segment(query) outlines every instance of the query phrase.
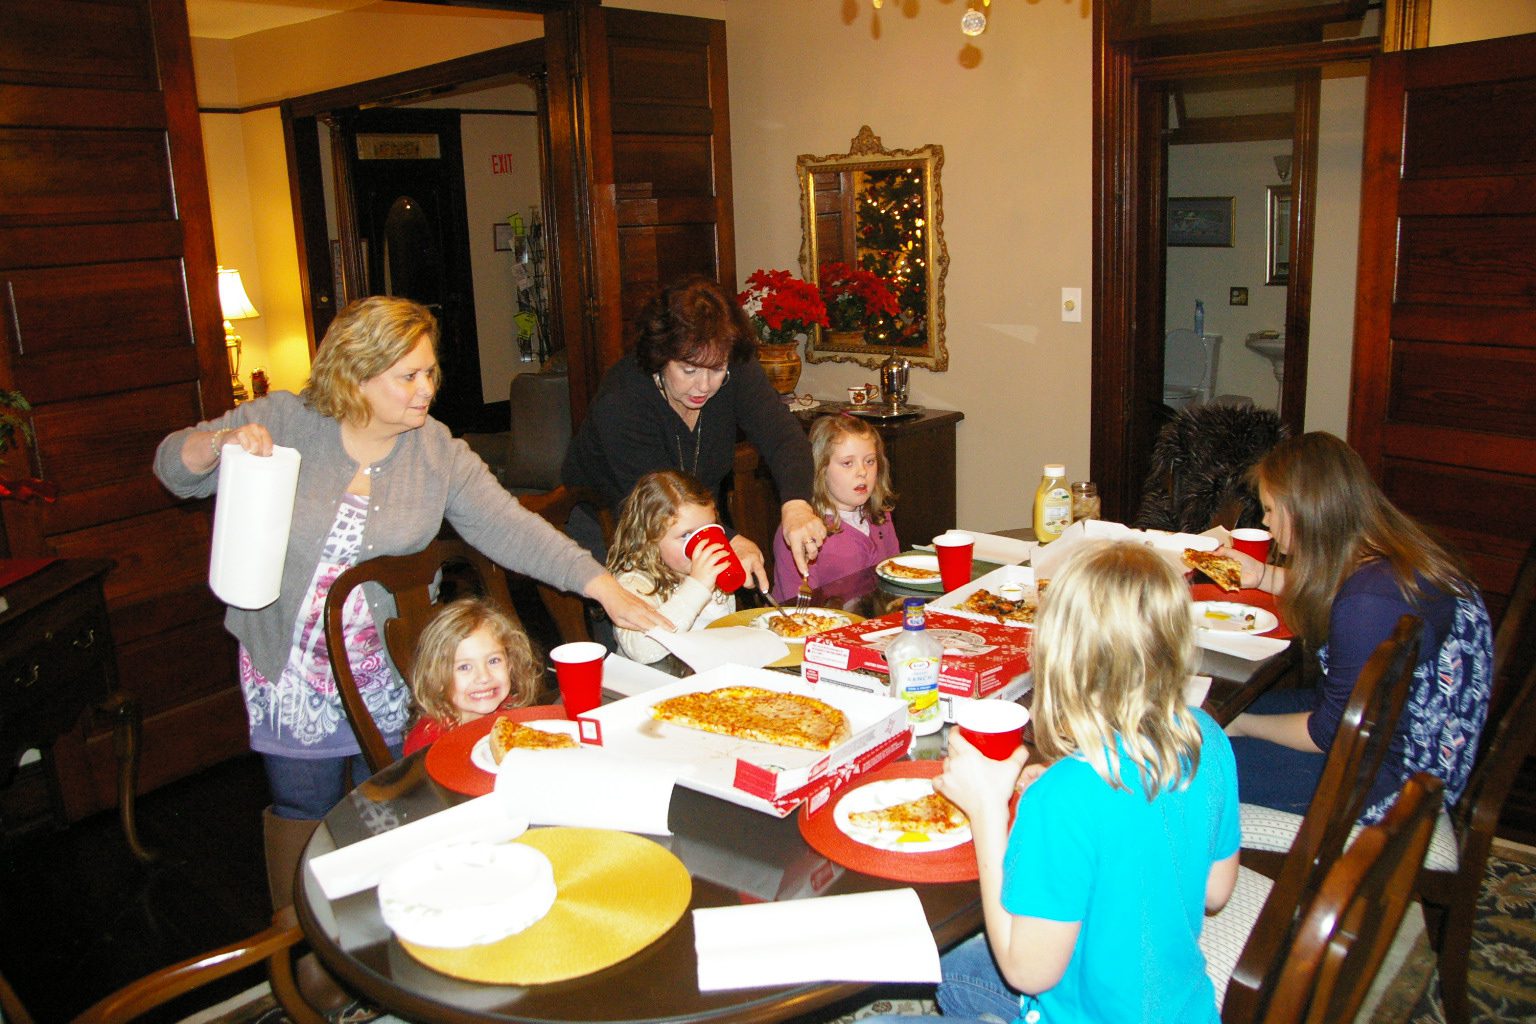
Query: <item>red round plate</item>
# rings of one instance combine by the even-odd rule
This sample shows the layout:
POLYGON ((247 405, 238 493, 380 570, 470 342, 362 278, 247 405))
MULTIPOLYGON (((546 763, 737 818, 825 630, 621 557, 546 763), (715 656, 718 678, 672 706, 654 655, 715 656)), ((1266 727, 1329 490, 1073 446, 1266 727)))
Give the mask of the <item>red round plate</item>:
POLYGON ((1263 635, 1278 639, 1290 639, 1294 637, 1277 607, 1274 595, 1257 589, 1245 589, 1235 592, 1225 591, 1211 583, 1192 584, 1191 591, 1193 601, 1215 601, 1239 603, 1266 610, 1274 614, 1279 622, 1277 627, 1263 635))
POLYGON ((477 741, 488 734, 497 718, 507 718, 518 722, 566 718, 563 706, 537 705, 528 707, 503 710, 458 727, 444 734, 428 748, 425 759, 427 770, 432 779, 451 790, 471 796, 481 796, 493 791, 496 776, 474 765, 471 759, 471 751, 477 741))
POLYGON ((899 853, 882 850, 860 843, 843 833, 834 820, 834 809, 847 795, 868 784, 882 780, 904 778, 932 778, 942 771, 943 761, 895 761, 865 776, 840 792, 812 815, 802 806, 798 819, 799 828, 807 843, 825 857, 843 866, 874 876, 897 881, 937 883, 975 881, 978 877, 974 845, 968 841, 950 849, 924 853, 899 853))

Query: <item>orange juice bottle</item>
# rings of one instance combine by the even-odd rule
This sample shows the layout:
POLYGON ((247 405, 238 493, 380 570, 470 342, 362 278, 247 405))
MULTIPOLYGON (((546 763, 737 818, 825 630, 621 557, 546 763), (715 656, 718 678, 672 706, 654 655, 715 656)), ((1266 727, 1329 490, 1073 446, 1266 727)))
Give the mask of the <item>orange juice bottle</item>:
POLYGON ((1065 467, 1061 464, 1046 464, 1044 468, 1042 478, 1035 495, 1033 514, 1033 526, 1037 541, 1043 545, 1055 540, 1072 521, 1072 505, 1071 494, 1065 481, 1065 467))

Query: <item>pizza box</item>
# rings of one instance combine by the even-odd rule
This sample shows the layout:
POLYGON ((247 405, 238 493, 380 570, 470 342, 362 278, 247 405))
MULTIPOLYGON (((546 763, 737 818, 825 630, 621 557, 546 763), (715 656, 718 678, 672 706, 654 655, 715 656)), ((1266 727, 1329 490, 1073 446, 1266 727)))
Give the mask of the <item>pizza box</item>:
MULTIPOLYGON (((1029 669, 1029 632, 998 624, 995 620, 980 621, 934 610, 927 615, 927 630, 940 636, 945 645, 939 676, 939 691, 966 697, 985 697, 1029 669)), ((818 634, 806 641, 802 671, 804 677, 806 666, 889 675, 883 653, 885 646, 901 632, 902 613, 897 612, 818 634)))
POLYGON ((839 789, 855 776, 904 754, 911 741, 904 702, 894 698, 843 690, 814 693, 810 685, 786 673, 726 664, 603 706, 578 718, 582 742, 649 759, 677 764, 681 769, 678 782, 690 788, 781 817, 788 814, 812 793, 839 789), (651 714, 651 706, 670 697, 731 685, 747 685, 814 696, 843 711, 848 717, 851 737, 828 752, 793 748, 734 738, 656 721, 651 714))
MULTIPOLYGON (((1034 594, 1036 584, 1034 568, 1016 565, 1004 565, 928 603, 929 611, 939 611, 983 622, 998 623, 998 618, 958 607, 973 594, 984 589, 996 594, 1001 586, 1008 584, 1022 586, 1030 596, 1034 594)), ((1003 620, 1000 624, 1013 628, 1031 628, 1028 624, 1012 620, 1003 620)))
MULTIPOLYGON (((845 687, 868 693, 883 694, 889 690, 889 680, 884 676, 865 671, 850 671, 802 663, 802 677, 812 684, 845 687)), ((988 699, 1016 700, 1029 691, 1031 677, 1027 672, 1015 677, 998 689, 990 692, 983 697, 967 697, 945 692, 940 693, 941 718, 945 723, 955 722, 955 711, 962 705, 974 700, 988 699)))

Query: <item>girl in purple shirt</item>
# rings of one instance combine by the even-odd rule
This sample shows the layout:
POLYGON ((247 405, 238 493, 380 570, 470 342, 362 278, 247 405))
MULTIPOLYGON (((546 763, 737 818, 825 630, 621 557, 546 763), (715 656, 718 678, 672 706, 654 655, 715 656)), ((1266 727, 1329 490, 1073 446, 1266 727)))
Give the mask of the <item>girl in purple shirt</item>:
MULTIPOLYGON (((815 478, 811 504, 827 525, 827 535, 806 577, 812 587, 818 587, 893 556, 900 551, 891 512, 896 501, 881 437, 869 422, 844 414, 819 418, 811 428, 810 437, 815 478)), ((774 535, 774 596, 781 602, 795 596, 802 581, 780 526, 774 535)))

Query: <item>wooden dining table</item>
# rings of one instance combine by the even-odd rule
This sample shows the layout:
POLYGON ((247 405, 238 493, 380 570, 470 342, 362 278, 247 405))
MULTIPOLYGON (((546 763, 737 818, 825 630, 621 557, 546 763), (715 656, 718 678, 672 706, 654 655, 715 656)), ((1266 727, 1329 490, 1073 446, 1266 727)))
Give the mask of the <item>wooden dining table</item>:
MULTIPOLYGON (((689 908, 672 928, 640 953, 594 974, 568 981, 534 986, 493 985, 455 979, 416 962, 384 924, 373 888, 335 900, 327 899, 308 864, 313 858, 469 799, 430 778, 423 750, 389 766, 353 790, 324 820, 304 852, 295 891, 295 907, 307 939, 324 964, 358 994, 404 1019, 461 1024, 492 1022, 652 1022, 666 1020, 755 1024, 785 1020, 869 996, 869 983, 805 983, 712 992, 699 992, 692 909, 912 887, 941 951, 977 931, 983 922, 979 888, 972 882, 909 883, 886 880, 834 862, 813 849, 801 835, 796 813, 781 819, 679 786, 673 793, 668 820, 671 837, 653 837, 682 861, 693 881, 689 908)), ((1223 723, 1295 668, 1295 643, 1290 649, 1259 663, 1203 651, 1201 670, 1215 679, 1205 707, 1223 723)), ((916 592, 893 586, 867 570, 821 588, 816 602, 869 615, 882 614, 916 592)), ((919 739, 909 757, 930 760, 942 758, 943 732, 919 739)))

